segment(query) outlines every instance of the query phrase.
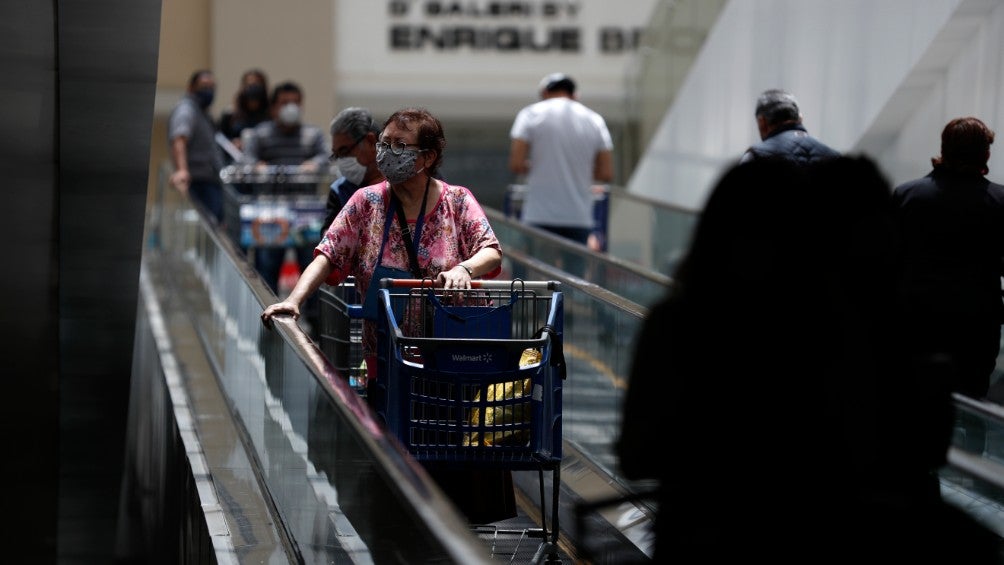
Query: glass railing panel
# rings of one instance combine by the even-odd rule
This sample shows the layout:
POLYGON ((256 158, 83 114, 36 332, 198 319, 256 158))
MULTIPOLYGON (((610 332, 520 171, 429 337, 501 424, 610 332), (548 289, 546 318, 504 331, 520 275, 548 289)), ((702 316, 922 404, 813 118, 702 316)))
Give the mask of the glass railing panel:
POLYGON ((610 212, 611 221, 608 239, 609 253, 621 259, 665 275, 670 276, 688 247, 691 235, 699 216, 696 212, 673 206, 641 196, 630 194, 618 186, 610 190, 610 212))
POLYGON ((563 437, 610 476, 626 484, 620 476, 613 447, 620 424, 620 407, 625 389, 625 381, 632 357, 632 345, 644 315, 645 308, 598 286, 586 284, 555 267, 511 247, 503 263, 503 277, 512 278, 514 273, 527 280, 557 280, 564 295, 563 340, 563 353, 567 368, 567 379, 563 386, 563 437))
POLYGON ((947 495, 960 498, 981 514, 993 519, 994 526, 1004 537, 1004 519, 1000 510, 1004 505, 1004 407, 992 402, 975 400, 955 394, 955 421, 948 463, 940 472, 943 488, 947 495))
MULTIPOLYGON (((504 256, 509 250, 518 251, 568 274, 578 277, 583 283, 596 285, 635 303, 647 306, 663 295, 671 279, 665 275, 607 254, 591 252, 584 246, 542 230, 527 226, 494 210, 486 209, 493 228, 502 243, 504 256)), ((518 269, 513 275, 519 276, 518 269)))

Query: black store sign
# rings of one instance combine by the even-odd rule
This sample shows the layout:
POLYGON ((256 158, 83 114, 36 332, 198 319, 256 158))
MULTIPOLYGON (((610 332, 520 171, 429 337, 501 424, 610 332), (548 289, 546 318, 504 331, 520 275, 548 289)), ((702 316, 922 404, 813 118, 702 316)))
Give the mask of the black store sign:
MULTIPOLYGON (((580 3, 571 1, 505 2, 389 0, 388 13, 392 21, 388 31, 389 48, 396 51, 416 51, 426 49, 445 51, 469 50, 480 51, 560 53, 578 54, 583 50, 583 31, 574 21, 582 9, 580 3), (395 23, 394 20, 401 20, 415 15, 423 17, 427 23, 395 23), (527 25, 512 24, 512 19, 526 19, 527 25), (506 19, 506 23, 495 23, 491 20, 506 19), (532 24, 543 21, 544 29, 532 24)), ((595 39, 598 53, 617 55, 637 49, 640 29, 603 26, 597 30, 595 39)))

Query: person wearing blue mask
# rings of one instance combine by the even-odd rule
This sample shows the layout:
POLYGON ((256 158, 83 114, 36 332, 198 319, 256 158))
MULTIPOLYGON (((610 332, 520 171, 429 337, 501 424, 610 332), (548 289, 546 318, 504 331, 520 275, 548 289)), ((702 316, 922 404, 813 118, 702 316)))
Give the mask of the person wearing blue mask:
POLYGON ((215 96, 216 84, 212 71, 202 69, 194 72, 189 80, 186 94, 176 103, 168 119, 168 142, 171 161, 174 169, 169 180, 171 185, 181 193, 189 196, 208 211, 216 221, 221 221, 223 216, 222 189, 220 174, 223 164, 223 155, 214 138, 216 131, 215 123, 209 112, 215 96))
POLYGON ((329 226, 343 206, 358 188, 381 182, 385 179, 377 166, 376 151, 376 143, 381 131, 380 125, 375 122, 369 110, 359 107, 344 108, 330 123, 331 145, 331 161, 338 168, 339 177, 332 183, 327 202, 327 216, 324 222, 325 229, 329 226))

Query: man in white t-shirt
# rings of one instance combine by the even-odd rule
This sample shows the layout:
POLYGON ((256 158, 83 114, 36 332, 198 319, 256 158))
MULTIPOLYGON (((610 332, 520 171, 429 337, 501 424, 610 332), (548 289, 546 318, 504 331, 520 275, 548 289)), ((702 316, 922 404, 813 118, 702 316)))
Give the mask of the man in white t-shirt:
POLYGON ((577 101, 575 95, 575 82, 565 74, 553 73, 544 77, 539 86, 540 101, 524 107, 516 116, 510 132, 511 141, 509 168, 516 175, 525 177, 526 191, 521 209, 521 218, 524 223, 552 232, 596 249, 596 245, 591 236, 594 226, 593 201, 593 184, 613 181, 612 139, 604 120, 599 114, 577 101))

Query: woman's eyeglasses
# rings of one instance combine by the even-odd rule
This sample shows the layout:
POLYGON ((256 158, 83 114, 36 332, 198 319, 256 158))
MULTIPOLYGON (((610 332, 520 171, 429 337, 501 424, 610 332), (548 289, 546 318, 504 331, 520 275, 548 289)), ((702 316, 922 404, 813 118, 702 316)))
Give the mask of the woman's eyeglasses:
POLYGON ((416 148, 421 146, 414 144, 409 144, 398 141, 389 144, 382 140, 379 140, 376 144, 377 153, 381 153, 389 149, 395 155, 400 155, 408 148, 416 148))

